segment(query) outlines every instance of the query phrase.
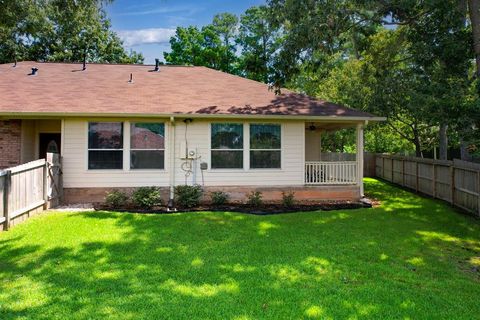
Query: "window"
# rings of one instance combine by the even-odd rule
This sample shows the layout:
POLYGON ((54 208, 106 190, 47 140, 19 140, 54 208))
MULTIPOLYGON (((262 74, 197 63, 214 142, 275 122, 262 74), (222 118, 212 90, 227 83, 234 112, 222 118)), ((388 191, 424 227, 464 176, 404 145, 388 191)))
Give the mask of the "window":
POLYGON ((229 169, 233 168, 238 169, 243 169, 243 124, 225 123, 216 123, 211 125, 211 165, 212 169, 229 169))
POLYGON ((130 169, 164 169, 165 139, 164 133, 165 131, 164 123, 132 123, 130 129, 130 169))
POLYGON ((281 126, 274 124, 250 124, 250 168, 256 169, 259 168, 281 168, 281 126))
POLYGON ((123 123, 119 122, 91 122, 88 126, 88 169, 123 169, 123 123))

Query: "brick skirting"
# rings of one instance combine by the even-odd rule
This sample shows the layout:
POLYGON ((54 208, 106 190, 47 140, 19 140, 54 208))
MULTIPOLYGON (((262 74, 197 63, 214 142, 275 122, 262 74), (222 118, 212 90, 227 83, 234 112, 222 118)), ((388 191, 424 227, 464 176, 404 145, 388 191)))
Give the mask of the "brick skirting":
MULTIPOLYGON (((347 185, 343 186, 301 186, 279 187, 247 187, 243 186, 237 187, 204 187, 205 193, 203 201, 210 201, 209 193, 213 191, 223 191, 229 194, 231 202, 245 202, 248 194, 253 191, 258 191, 262 192, 263 200, 267 202, 280 202, 282 198, 282 192, 295 192, 295 199, 301 201, 338 200, 358 200, 360 197, 360 190, 358 186, 354 185, 347 185)), ((105 201, 105 197, 108 192, 115 189, 128 193, 133 192, 134 188, 64 188, 64 204, 89 203, 101 203, 105 201)), ((168 200, 169 192, 169 187, 161 187, 162 198, 165 204, 168 200)))

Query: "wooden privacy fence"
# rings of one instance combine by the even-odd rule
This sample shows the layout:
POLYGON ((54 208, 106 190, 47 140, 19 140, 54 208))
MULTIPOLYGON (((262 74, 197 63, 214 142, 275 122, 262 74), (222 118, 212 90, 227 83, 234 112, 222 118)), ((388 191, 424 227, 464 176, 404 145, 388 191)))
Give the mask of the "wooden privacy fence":
POLYGON ((442 161, 438 160, 409 157, 386 155, 376 155, 376 176, 383 179, 448 202, 453 205, 480 216, 480 165, 470 163, 458 160, 450 161, 442 161))
POLYGON ((58 154, 47 154, 48 162, 44 159, 34 161, 15 167, 0 171, 0 224, 5 231, 11 226, 13 221, 27 214, 34 213, 58 204, 62 196, 61 173, 60 159, 58 154))

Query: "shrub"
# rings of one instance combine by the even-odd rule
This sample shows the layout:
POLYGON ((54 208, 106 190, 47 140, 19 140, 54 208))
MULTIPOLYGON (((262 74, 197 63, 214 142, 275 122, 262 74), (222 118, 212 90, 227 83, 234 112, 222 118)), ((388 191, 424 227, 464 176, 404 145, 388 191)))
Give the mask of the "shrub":
POLYGON ((150 209, 154 207, 162 204, 160 189, 157 187, 140 187, 135 190, 132 195, 132 201, 135 206, 144 209, 150 209))
POLYGON ((293 207, 295 203, 295 192, 291 191, 293 192, 287 192, 289 193, 282 192, 282 203, 284 207, 293 207))
POLYGON ((109 207, 114 208, 120 208, 125 206, 128 200, 128 196, 123 192, 120 191, 116 189, 112 190, 112 191, 107 193, 105 200, 105 202, 109 207))
POLYGON ((221 191, 214 191, 216 192, 212 192, 211 195, 212 204, 218 206, 224 205, 228 201, 229 197, 230 196, 226 193, 221 191))
POLYGON ((247 204, 253 206, 261 206, 263 203, 262 197, 263 199, 263 197, 261 192, 257 191, 253 191, 247 195, 247 204))
POLYGON ((186 208, 190 208, 198 206, 203 193, 201 186, 197 185, 193 186, 185 185, 180 185, 175 187, 175 199, 178 204, 182 207, 186 208))

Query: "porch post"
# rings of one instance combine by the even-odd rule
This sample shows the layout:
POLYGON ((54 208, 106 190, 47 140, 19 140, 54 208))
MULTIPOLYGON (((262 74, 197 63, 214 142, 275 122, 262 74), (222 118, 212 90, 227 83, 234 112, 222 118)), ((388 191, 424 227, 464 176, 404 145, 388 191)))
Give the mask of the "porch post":
POLYGON ((361 123, 357 124, 356 132, 357 136, 356 143, 356 152, 357 174, 357 184, 360 188, 360 197, 364 197, 363 177, 364 157, 364 142, 363 125, 364 124, 361 123))

